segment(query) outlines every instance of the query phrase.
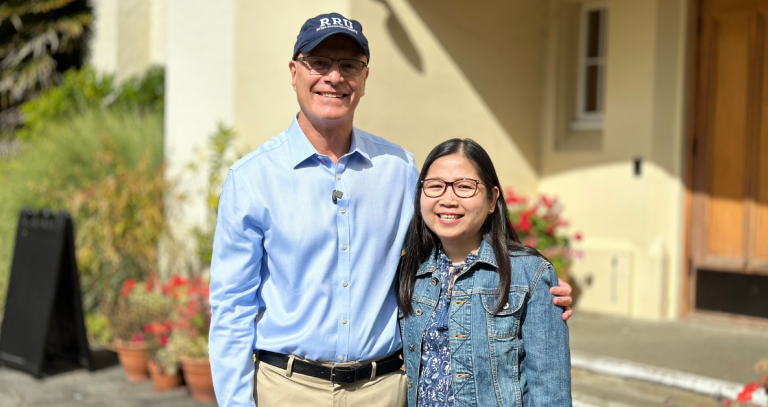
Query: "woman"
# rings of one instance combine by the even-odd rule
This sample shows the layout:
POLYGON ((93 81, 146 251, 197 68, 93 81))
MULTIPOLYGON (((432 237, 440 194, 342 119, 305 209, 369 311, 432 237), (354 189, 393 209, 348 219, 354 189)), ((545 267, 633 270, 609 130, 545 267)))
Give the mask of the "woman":
POLYGON ((570 360, 567 327, 561 316, 563 309, 553 304, 549 289, 557 284, 557 277, 551 264, 534 249, 521 244, 510 224, 506 205, 493 164, 484 149, 470 139, 452 139, 437 146, 428 156, 421 172, 415 202, 415 214, 409 228, 398 274, 398 302, 404 316, 401 320, 406 371, 408 376, 408 405, 412 407, 489 406, 570 406, 570 360))

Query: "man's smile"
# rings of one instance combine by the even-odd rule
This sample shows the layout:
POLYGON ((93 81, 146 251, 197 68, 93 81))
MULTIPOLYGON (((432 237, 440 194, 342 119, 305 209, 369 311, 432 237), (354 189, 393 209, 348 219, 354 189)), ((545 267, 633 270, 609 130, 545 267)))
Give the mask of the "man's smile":
POLYGON ((319 92, 315 92, 316 95, 327 98, 335 98, 340 99, 344 98, 348 96, 347 94, 339 93, 331 93, 319 92))

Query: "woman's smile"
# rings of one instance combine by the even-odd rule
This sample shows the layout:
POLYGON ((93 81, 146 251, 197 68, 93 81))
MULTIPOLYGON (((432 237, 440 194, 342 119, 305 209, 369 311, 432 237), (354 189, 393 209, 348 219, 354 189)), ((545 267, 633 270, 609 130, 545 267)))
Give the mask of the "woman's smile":
POLYGON ((464 216, 459 214, 445 213, 438 213, 436 215, 441 223, 448 225, 457 223, 457 222, 464 216))

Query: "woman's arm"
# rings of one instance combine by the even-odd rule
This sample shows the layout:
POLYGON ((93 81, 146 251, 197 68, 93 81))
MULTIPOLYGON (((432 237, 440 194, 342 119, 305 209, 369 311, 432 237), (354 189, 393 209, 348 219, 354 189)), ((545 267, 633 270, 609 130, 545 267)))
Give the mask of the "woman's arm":
POLYGON ((521 340, 520 345, 521 367, 521 382, 524 406, 571 406, 570 354, 569 347, 568 328, 562 317, 563 309, 552 302, 554 297, 550 292, 550 288, 557 285, 557 277, 553 268, 549 263, 542 263, 533 281, 530 298, 524 309, 521 318, 521 340))

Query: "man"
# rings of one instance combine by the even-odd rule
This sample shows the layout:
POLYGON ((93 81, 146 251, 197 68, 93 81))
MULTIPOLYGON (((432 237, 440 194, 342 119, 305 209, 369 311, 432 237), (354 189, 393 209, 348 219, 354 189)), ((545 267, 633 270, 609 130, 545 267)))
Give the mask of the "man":
MULTIPOLYGON (((217 398, 220 406, 272 406, 405 405, 407 384, 399 354, 401 346, 393 281, 406 229, 412 215, 418 172, 411 154, 396 145, 353 127, 354 112, 365 91, 370 53, 360 23, 334 13, 311 18, 301 28, 289 66, 300 109, 289 128, 232 166, 221 193, 211 273, 211 301, 213 316, 210 334, 210 357, 217 398), (258 350, 259 363, 254 397, 253 350, 258 350)), ((570 306, 570 286, 555 288, 556 304, 570 306)))

